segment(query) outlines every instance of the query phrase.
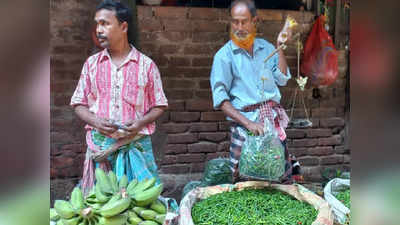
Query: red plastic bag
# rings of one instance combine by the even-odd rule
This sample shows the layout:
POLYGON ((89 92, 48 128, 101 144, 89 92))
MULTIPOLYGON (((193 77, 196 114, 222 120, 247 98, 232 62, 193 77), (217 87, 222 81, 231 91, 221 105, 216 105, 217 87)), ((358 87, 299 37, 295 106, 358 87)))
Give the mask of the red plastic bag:
POLYGON ((325 19, 323 15, 322 15, 317 18, 314 24, 311 32, 305 44, 304 48, 304 52, 303 59, 301 65, 301 73, 309 78, 309 80, 313 86, 328 85, 332 84, 337 78, 338 74, 338 54, 334 46, 332 39, 324 28, 324 23, 325 19))

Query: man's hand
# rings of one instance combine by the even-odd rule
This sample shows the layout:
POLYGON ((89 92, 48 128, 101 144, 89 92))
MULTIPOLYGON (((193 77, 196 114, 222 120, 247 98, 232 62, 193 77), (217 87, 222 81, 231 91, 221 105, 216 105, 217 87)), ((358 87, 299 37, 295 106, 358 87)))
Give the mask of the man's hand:
POLYGON ((264 124, 252 122, 251 121, 246 124, 246 129, 248 130, 257 136, 259 135, 263 135, 264 134, 263 125, 264 124))
POLYGON ((96 129, 101 133, 106 135, 110 135, 116 131, 118 127, 115 125, 114 125, 106 119, 102 118, 96 118, 93 124, 96 129))
POLYGON ((102 162, 107 160, 108 157, 112 152, 108 150, 109 151, 101 151, 94 153, 93 153, 92 157, 94 161, 98 162, 102 162))
POLYGON ((142 127, 139 121, 133 121, 129 122, 125 124, 126 128, 124 129, 128 132, 127 136, 129 137, 133 137, 136 136, 138 132, 142 129, 142 127))

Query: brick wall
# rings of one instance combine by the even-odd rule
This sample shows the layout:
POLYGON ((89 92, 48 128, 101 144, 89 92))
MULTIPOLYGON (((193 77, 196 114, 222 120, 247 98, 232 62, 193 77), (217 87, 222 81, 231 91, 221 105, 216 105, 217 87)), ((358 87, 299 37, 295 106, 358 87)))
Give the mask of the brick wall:
MULTIPOLYGON (((170 109, 157 122, 159 132, 153 137, 155 154, 162 174, 182 174, 202 172, 206 161, 213 158, 228 155, 229 141, 229 125, 221 111, 213 111, 209 81, 209 77, 213 55, 228 39, 228 13, 226 9, 187 8, 181 7, 156 7, 138 6, 138 18, 140 49, 154 60, 161 71, 164 88, 170 104, 170 109)), ((52 0, 50 12, 51 52, 51 159, 52 199, 61 197, 60 189, 65 188, 70 189, 81 175, 85 149, 83 122, 78 119, 68 105, 79 78, 81 68, 86 58, 93 53, 93 45, 90 39, 90 32, 96 1, 60 0, 52 0)), ((313 98, 311 89, 305 90, 305 99, 314 123, 313 128, 307 129, 287 129, 289 150, 298 157, 303 165, 307 180, 312 182, 321 180, 320 171, 327 167, 349 169, 349 150, 345 144, 347 139, 345 114, 346 56, 341 52, 340 65, 340 77, 334 85, 320 89, 321 98, 313 98)), ((287 13, 293 16, 299 21, 304 21, 304 29, 309 30, 313 15, 309 13, 304 14, 294 11, 260 10, 259 36, 273 42, 282 26, 287 13)), ((282 104, 288 109, 295 85, 292 79, 282 90, 282 104)), ((296 70, 296 52, 294 46, 289 46, 287 56, 293 75, 296 70)), ((302 115, 301 109, 295 115, 302 115)))

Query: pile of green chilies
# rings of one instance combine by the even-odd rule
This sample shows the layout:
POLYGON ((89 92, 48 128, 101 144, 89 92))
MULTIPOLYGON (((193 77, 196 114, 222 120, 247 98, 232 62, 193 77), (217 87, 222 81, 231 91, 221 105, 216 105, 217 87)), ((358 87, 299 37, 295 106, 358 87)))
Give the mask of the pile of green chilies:
POLYGON ((252 189, 246 190, 220 193, 198 202, 192 207, 192 218, 195 225, 297 225, 299 224, 304 225, 311 224, 316 218, 318 212, 310 204, 299 201, 288 195, 273 189, 252 189))
POLYGON ((340 201, 348 208, 350 209, 351 204, 350 199, 350 189, 344 191, 342 191, 338 193, 335 197, 340 201))

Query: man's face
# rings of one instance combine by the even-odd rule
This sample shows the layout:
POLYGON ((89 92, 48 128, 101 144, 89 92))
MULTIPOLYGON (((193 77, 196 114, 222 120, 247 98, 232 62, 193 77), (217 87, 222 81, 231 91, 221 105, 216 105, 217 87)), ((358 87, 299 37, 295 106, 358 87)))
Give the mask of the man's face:
POLYGON ((240 3, 231 9, 231 30, 236 37, 236 38, 240 39, 244 39, 254 30, 256 21, 256 17, 252 17, 250 12, 246 5, 244 4, 240 4, 240 3))
POLYGON ((100 44, 104 48, 111 48, 123 40, 124 34, 126 37, 127 27, 127 22, 120 23, 117 18, 114 11, 105 9, 100 9, 102 10, 97 11, 95 16, 96 28, 96 34, 100 44))

